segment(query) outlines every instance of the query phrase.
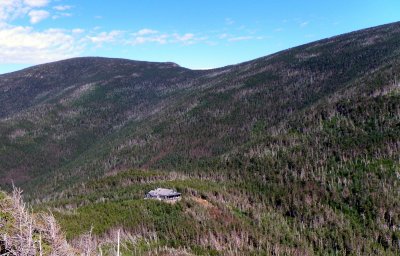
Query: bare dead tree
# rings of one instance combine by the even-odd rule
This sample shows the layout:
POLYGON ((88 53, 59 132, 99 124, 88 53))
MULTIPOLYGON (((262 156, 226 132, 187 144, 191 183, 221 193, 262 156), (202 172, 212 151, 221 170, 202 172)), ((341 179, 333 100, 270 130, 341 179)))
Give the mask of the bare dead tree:
POLYGON ((22 196, 23 191, 21 189, 14 187, 11 197, 7 199, 7 203, 2 209, 9 213, 14 222, 10 232, 3 235, 4 246, 6 253, 5 255, 11 256, 12 255, 24 256, 37 255, 43 255, 43 243, 46 243, 52 250, 46 255, 57 256, 65 256, 76 255, 68 244, 55 219, 52 214, 41 214, 35 215, 30 211, 23 201, 22 196))

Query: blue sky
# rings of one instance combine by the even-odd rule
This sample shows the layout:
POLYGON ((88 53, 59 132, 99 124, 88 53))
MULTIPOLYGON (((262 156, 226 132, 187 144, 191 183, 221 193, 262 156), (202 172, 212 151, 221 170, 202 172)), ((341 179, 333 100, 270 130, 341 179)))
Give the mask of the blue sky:
POLYGON ((396 0, 338 0, 334 1, 308 0, 301 1, 293 0, 270 1, 266 0, 148 0, 84 0, 0 0, 0 74, 16 70, 33 65, 78 56, 95 56, 114 57, 153 61, 173 61, 182 66, 195 69, 213 68, 249 60, 312 41, 360 29, 392 22, 400 21, 400 1, 396 0))

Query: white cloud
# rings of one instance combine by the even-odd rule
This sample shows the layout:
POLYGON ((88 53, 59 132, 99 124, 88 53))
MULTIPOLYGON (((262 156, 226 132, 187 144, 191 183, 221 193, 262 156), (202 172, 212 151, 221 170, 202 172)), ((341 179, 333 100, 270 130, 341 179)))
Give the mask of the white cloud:
POLYGON ((157 34, 159 35, 143 36, 136 36, 132 39, 127 41, 127 44, 130 45, 136 45, 148 43, 153 43, 166 44, 168 41, 168 39, 170 36, 166 34, 157 34))
POLYGON ((14 63, 35 64, 58 60, 79 55, 85 46, 80 40, 81 36, 71 31, 60 29, 55 29, 37 30, 33 27, 12 25, 13 20, 19 18, 28 17, 32 25, 50 17, 50 12, 44 9, 50 2, 50 0, 0 0, 0 64, 10 64, 14 63))
POLYGON ((254 37, 252 36, 241 36, 237 37, 233 37, 228 39, 229 42, 242 41, 254 39, 254 37))
POLYGON ((158 31, 150 29, 145 28, 143 29, 142 29, 135 33, 135 35, 140 35, 140 36, 153 34, 157 34, 158 32, 158 31))
POLYGON ((174 34, 175 39, 180 42, 187 42, 194 39, 194 34, 191 33, 187 33, 183 35, 182 36, 178 34, 174 34))
POLYGON ((190 45, 196 43, 196 41, 202 41, 208 39, 206 38, 196 38, 194 34, 190 33, 187 33, 183 35, 180 35, 175 33, 174 35, 173 33, 174 40, 171 42, 176 43, 181 43, 185 45, 190 45))
POLYGON ((24 3, 29 6, 32 7, 43 7, 47 5, 48 5, 49 1, 50 0, 24 0, 24 3))
POLYGON ((194 34, 188 33, 187 33, 182 36, 178 36, 178 38, 177 36, 178 40, 182 41, 186 41, 190 40, 194 38, 194 34))
POLYGON ((9 21, 26 16, 33 9, 39 7, 44 7, 48 5, 49 1, 47 0, 0 0, 0 21, 9 21))
POLYGON ((73 29, 72 32, 72 33, 77 34, 81 34, 85 32, 85 30, 84 29, 76 28, 77 29, 73 29))
POLYGON ((54 19, 58 19, 64 17, 70 17, 73 15, 70 13, 58 13, 57 15, 53 15, 52 18, 54 19))
POLYGON ((21 16, 25 14, 29 11, 29 8, 23 4, 20 0, 1 0, 0 3, 0 20, 5 20, 14 19, 21 16))
POLYGON ((28 14, 30 18, 30 22, 33 24, 35 24, 49 17, 50 13, 48 11, 42 10, 33 10, 28 13, 28 14))
POLYGON ((35 31, 32 27, 14 26, 8 25, 0 28, 0 63, 14 63, 35 64, 58 60, 72 57, 79 56, 84 46, 77 42, 80 40, 67 31, 59 29, 50 29, 42 31, 35 31))
POLYGON ((72 6, 68 5, 57 5, 59 6, 54 6, 53 9, 59 11, 64 11, 72 9, 72 6))
POLYGON ((156 30, 145 28, 132 34, 132 38, 125 40, 125 45, 138 45, 148 43, 156 43, 160 44, 175 43, 180 43, 186 45, 195 43, 197 41, 202 41, 207 39, 206 37, 202 38, 196 38, 194 34, 190 33, 186 33, 182 35, 177 33, 171 33, 173 34, 165 33, 161 33, 156 30))
POLYGON ((102 32, 94 36, 88 36, 88 38, 92 43, 99 44, 108 43, 116 41, 117 37, 119 37, 124 32, 117 30, 112 30, 114 31, 106 32, 102 32))

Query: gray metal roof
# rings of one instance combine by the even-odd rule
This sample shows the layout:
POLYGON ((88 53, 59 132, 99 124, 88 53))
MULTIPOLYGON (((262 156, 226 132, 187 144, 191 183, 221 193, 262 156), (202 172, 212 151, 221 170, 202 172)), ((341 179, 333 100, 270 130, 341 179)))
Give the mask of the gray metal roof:
POLYGON ((157 188, 157 189, 149 191, 148 194, 155 197, 158 196, 178 196, 182 194, 171 189, 159 188, 157 188))

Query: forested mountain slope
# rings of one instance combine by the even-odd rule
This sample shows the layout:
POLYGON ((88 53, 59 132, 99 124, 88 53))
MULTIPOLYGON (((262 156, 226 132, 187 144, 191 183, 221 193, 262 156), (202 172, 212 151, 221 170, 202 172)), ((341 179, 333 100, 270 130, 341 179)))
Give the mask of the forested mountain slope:
POLYGON ((312 43, 242 64, 210 71, 193 71, 181 68, 172 63, 148 63, 117 59, 81 58, 47 64, 0 76, 1 100, 1 162, 2 183, 13 180, 18 184, 38 178, 52 171, 56 174, 71 172, 68 176, 85 176, 94 173, 101 174, 115 168, 132 167, 177 167, 218 157, 236 150, 244 144, 254 140, 254 133, 269 134, 283 126, 292 118, 303 114, 307 107, 311 109, 323 101, 324 108, 329 112, 336 110, 328 104, 341 98, 361 97, 365 99, 381 91, 390 90, 396 79, 399 48, 399 24, 395 23, 312 43))
POLYGON ((52 63, 0 76, 0 183, 6 187, 12 180, 27 191, 29 198, 51 200, 44 204, 62 210, 57 216, 70 239, 77 239, 89 228, 94 215, 103 209, 117 209, 120 214, 131 212, 129 205, 137 210, 138 218, 149 217, 145 230, 138 223, 117 217, 110 222, 100 224, 95 230, 100 237, 117 226, 125 226, 128 230, 148 239, 146 231, 159 233, 159 244, 174 248, 189 248, 207 253, 215 251, 233 253, 232 237, 225 237, 226 232, 244 230, 245 234, 238 235, 242 253, 272 253, 276 250, 290 254, 321 254, 325 252, 351 254, 397 254, 400 249, 400 179, 400 23, 393 23, 315 42, 241 64, 205 71, 188 70, 171 63, 150 63, 116 59, 81 58, 52 63), (145 190, 157 185, 168 185, 194 196, 174 206, 155 205, 140 199, 145 190), (200 217, 195 213, 189 214, 198 197, 206 198, 214 208, 200 217), (75 227, 67 210, 72 207, 83 225, 75 227), (175 233, 178 219, 188 227, 175 233), (232 219, 231 226, 222 226, 223 218, 232 219), (125 170, 132 168, 141 169, 140 173, 125 170), (143 176, 156 175, 155 179, 139 178, 143 176), (209 229, 203 230, 200 223, 207 223, 209 229), (164 211, 170 212, 172 217, 160 215, 164 211), (209 248, 205 241, 214 241, 209 248), (279 223, 275 230, 271 222, 279 223))

